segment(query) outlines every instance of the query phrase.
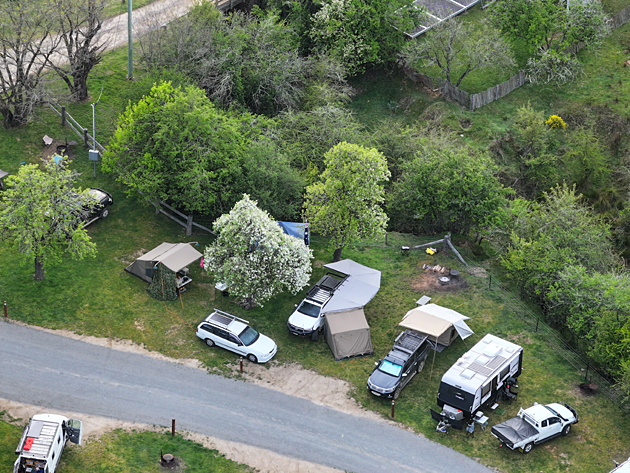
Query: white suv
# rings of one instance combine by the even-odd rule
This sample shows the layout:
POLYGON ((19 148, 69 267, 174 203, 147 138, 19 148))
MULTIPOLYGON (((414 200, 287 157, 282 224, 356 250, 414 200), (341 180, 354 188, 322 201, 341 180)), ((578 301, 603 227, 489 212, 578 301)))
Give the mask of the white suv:
POLYGON ((277 353, 277 345, 268 337, 259 333, 249 326, 249 322, 219 310, 215 308, 213 312, 200 322, 197 328, 196 335, 211 347, 216 345, 246 357, 252 362, 266 363, 277 353))

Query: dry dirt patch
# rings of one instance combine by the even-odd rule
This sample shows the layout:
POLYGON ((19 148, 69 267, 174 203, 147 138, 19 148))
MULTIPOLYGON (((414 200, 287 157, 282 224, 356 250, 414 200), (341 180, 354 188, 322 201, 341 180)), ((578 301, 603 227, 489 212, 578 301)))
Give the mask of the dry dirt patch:
POLYGON ((440 279, 442 277, 448 277, 448 273, 434 272, 429 270, 418 275, 411 283, 411 287, 414 291, 421 292, 455 292, 467 288, 468 284, 462 275, 451 279, 447 284, 441 284, 440 279))

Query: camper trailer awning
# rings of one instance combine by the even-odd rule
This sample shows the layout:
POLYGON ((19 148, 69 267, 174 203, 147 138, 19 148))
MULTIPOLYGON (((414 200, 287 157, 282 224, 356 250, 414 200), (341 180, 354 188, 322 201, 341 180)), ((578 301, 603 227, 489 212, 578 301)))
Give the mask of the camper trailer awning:
POLYGON ((468 337, 474 333, 464 321, 470 318, 453 310, 433 304, 428 304, 410 310, 399 324, 399 326, 430 335, 432 337, 439 337, 452 326, 456 329, 460 337, 464 339, 468 337))
POLYGON ((161 263, 172 271, 177 272, 202 257, 203 255, 187 243, 178 243, 172 248, 161 255, 156 259, 161 263))
POLYGON ((347 259, 341 261, 324 265, 325 268, 339 272, 348 276, 348 277, 335 291, 332 297, 324 307, 324 313, 335 312, 364 307, 376 294, 380 288, 381 272, 347 259))
POLYGON ((128 266, 125 270, 148 282, 152 280, 154 266, 160 263, 173 272, 177 272, 202 257, 203 255, 195 249, 188 243, 179 243, 175 244, 166 242, 161 244, 157 247, 136 259, 132 264, 128 266))

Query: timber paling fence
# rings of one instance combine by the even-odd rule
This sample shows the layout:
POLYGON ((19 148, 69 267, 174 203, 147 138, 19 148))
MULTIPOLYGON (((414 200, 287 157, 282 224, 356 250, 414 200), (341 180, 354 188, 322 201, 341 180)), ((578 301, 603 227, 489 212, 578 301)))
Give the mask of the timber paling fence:
MULTIPOLYGON (((61 123, 63 127, 67 125, 83 140, 85 147, 91 147, 93 144, 101 153, 106 149, 88 133, 88 129, 83 127, 66 111, 65 107, 58 104, 49 98, 47 102, 51 109, 61 117, 61 123)), ((185 228, 187 237, 192 235, 193 226, 201 229, 215 235, 209 228, 193 221, 193 215, 186 215, 164 202, 160 201, 154 202, 147 198, 147 201, 151 203, 155 208, 156 214, 161 213, 185 228), (167 208, 171 212, 165 211, 163 207, 167 208)))
MULTIPOLYGON (((537 314, 533 311, 521 300, 514 296, 513 292, 507 289, 507 285, 502 282, 494 276, 489 275, 487 288, 501 291, 503 301, 512 314, 524 322, 528 329, 537 334, 540 339, 554 349, 556 354, 561 357, 572 366, 584 377, 585 382, 598 385, 597 392, 602 393, 620 408, 627 412, 630 411, 630 405, 623 394, 608 377, 599 371, 584 354, 579 352, 566 341, 537 314)), ((466 259, 472 267, 484 268, 472 258, 470 254, 466 252, 466 259)))
MULTIPOLYGON (((424 74, 418 73, 405 66, 402 70, 411 80, 435 91, 439 90, 447 98, 473 111, 481 107, 497 100, 507 95, 511 92, 527 83, 526 73, 522 70, 506 81, 477 94, 470 94, 458 88, 452 84, 440 78, 433 78, 424 74)), ((630 6, 624 9, 613 16, 610 22, 611 31, 618 28, 630 21, 630 6)), ((576 44, 567 48, 567 52, 576 53, 583 47, 583 44, 576 44)))

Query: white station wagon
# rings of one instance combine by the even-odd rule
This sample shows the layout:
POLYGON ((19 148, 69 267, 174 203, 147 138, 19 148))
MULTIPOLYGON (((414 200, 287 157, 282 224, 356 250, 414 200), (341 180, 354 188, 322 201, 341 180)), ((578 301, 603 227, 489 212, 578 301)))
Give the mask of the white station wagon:
POLYGON ((277 346, 274 341, 249 326, 249 322, 215 308, 213 312, 200 322, 197 328, 196 335, 211 347, 216 345, 248 358, 252 363, 264 363, 270 360, 277 351, 277 346))

